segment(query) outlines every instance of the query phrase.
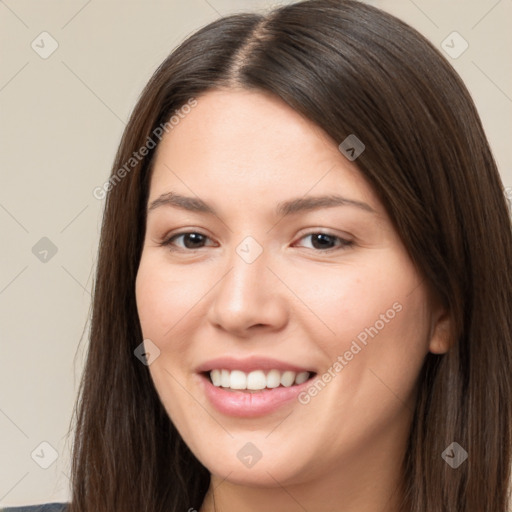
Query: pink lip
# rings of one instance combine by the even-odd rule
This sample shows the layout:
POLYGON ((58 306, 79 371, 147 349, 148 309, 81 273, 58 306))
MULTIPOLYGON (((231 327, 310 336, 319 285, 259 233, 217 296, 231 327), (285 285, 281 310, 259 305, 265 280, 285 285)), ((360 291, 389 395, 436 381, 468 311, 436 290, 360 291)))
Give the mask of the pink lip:
POLYGON ((276 369, 280 371, 294 371, 298 373, 306 371, 313 373, 316 370, 301 367, 271 358, 256 356, 251 356, 251 357, 240 359, 229 357, 216 358, 203 363, 196 368, 196 372, 201 373, 210 371, 213 369, 240 370, 247 373, 256 370, 269 370, 276 369))
POLYGON ((298 394, 311 384, 311 378, 299 385, 295 385, 288 387, 279 387, 272 389, 266 389, 256 392, 250 393, 242 391, 229 391, 221 387, 214 386, 206 375, 201 374, 200 378, 205 394, 214 407, 221 413, 231 416, 243 418, 247 418, 261 416, 272 413, 281 407, 296 400, 298 394))

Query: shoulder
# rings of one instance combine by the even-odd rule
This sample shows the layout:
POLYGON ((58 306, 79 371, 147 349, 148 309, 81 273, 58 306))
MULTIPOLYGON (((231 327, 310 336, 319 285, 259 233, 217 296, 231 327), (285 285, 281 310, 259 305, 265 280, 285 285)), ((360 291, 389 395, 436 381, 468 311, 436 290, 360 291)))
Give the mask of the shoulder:
POLYGON ((14 507, 10 507, 0 508, 0 512, 66 512, 68 503, 46 503, 48 504, 33 505, 14 507))

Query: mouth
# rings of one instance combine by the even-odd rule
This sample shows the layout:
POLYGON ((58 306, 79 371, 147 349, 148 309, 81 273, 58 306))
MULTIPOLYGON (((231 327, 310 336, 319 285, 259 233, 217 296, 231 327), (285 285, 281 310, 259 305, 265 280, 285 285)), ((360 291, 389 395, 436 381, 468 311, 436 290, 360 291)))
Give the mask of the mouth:
POLYGON ((247 393, 259 393, 265 390, 270 390, 278 388, 290 388, 298 386, 308 382, 316 376, 316 372, 312 371, 299 371, 271 369, 270 370, 258 369, 248 372, 236 369, 232 370, 216 368, 209 371, 200 372, 214 387, 229 391, 241 391, 247 393))
POLYGON ((223 415, 241 418, 256 418, 276 413, 286 407, 291 407, 300 403, 296 397, 312 384, 312 380, 317 376, 316 369, 304 367, 298 364, 262 355, 253 354, 248 358, 236 358, 227 356, 205 361, 195 368, 196 374, 199 378, 203 394, 214 408, 223 415))
POLYGON ((316 373, 307 371, 295 372, 291 370, 282 371, 274 370, 265 371, 261 370, 253 370, 248 373, 238 370, 215 369, 208 371, 204 371, 199 373, 203 391, 210 403, 216 410, 224 415, 236 418, 255 418, 273 414, 285 407, 297 407, 299 403, 297 399, 300 394, 304 392, 316 375, 316 373), (255 387, 259 389, 249 389, 255 387))

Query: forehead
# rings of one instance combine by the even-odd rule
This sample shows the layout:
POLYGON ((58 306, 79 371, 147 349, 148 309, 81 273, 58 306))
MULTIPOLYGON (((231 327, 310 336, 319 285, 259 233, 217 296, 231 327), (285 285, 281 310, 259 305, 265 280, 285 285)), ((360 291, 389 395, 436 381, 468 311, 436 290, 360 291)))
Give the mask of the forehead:
POLYGON ((280 200, 287 196, 335 193, 372 203, 372 207, 378 208, 377 198, 355 164, 347 159, 340 153, 337 142, 333 140, 319 127, 294 110, 278 98, 267 93, 241 90, 214 90, 197 97, 197 105, 181 116, 179 121, 162 139, 158 147, 151 181, 150 200, 161 194, 172 190, 189 195, 210 196, 215 195, 236 201, 236 195, 246 202, 249 198, 256 202, 280 200))

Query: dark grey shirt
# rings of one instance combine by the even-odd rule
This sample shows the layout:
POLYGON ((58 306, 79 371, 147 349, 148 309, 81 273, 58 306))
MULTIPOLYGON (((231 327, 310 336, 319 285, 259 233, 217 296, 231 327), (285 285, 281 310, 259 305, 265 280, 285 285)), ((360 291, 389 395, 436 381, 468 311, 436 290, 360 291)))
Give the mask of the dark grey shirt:
POLYGON ((46 504, 35 505, 16 507, 12 507, 0 508, 0 512, 66 512, 67 503, 48 503, 46 504))

